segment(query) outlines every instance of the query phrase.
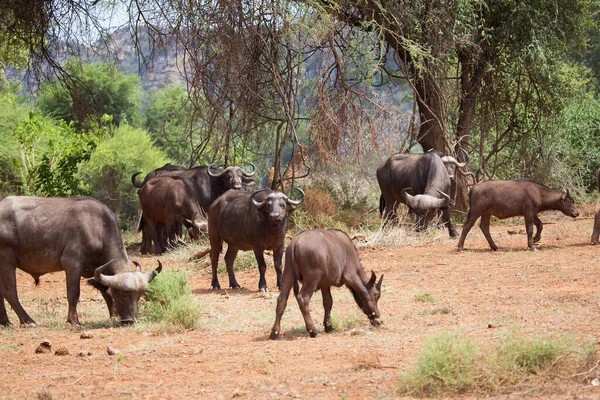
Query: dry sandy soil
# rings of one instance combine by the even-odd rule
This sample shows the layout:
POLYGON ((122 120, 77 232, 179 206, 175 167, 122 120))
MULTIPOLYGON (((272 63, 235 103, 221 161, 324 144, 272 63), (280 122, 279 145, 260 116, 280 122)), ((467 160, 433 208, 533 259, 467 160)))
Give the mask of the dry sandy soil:
MULTIPOLYGON (((210 272, 204 260, 187 264, 194 294, 202 307, 202 320, 196 330, 173 333, 146 323, 120 328, 110 321, 100 294, 84 283, 78 309, 82 328, 67 327, 64 274, 43 275, 39 288, 34 286, 30 276, 18 273, 20 301, 40 326, 32 329, 19 328, 0 329, 0 398, 286 398, 397 398, 401 373, 414 365, 425 341, 443 332, 458 332, 484 346, 496 346, 503 336, 515 331, 527 336, 574 335, 579 343, 597 341, 600 335, 600 247, 588 245, 593 222, 590 217, 573 220, 552 213, 540 215, 546 224, 538 252, 526 251, 526 236, 517 232, 525 228, 518 220, 511 224, 492 222, 492 234, 501 250, 492 253, 477 226, 468 235, 464 252, 456 252, 457 240, 446 238, 445 232, 422 233, 423 244, 398 247, 360 247, 360 254, 365 270, 385 274, 379 307, 385 325, 373 329, 344 287, 333 291, 333 315, 353 326, 312 340, 305 332, 296 301, 291 297, 282 322, 283 338, 279 341, 267 340, 274 317, 277 289, 267 294, 256 293, 258 278, 256 269, 236 273, 243 290, 210 291, 210 272), (45 339, 52 343, 52 353, 35 354, 36 347, 45 339), (433 295, 434 303, 418 301, 415 295, 433 295), (107 345, 120 350, 121 356, 107 355, 107 345), (70 354, 61 356, 53 354, 61 347, 70 354), (81 332, 91 332, 92 338, 80 339, 81 332)), ((589 379, 562 387, 537 387, 493 395, 497 398, 600 398, 600 386, 591 386, 589 379)), ((314 320, 321 321, 323 313, 319 294, 310 302, 314 320)), ((162 258, 167 270, 186 262, 169 255, 162 258)), ((155 267, 155 260, 132 253, 147 269, 155 267)), ((274 269, 269 267, 267 282, 274 288, 274 269)), ((11 310, 12 322, 19 322, 11 310)))

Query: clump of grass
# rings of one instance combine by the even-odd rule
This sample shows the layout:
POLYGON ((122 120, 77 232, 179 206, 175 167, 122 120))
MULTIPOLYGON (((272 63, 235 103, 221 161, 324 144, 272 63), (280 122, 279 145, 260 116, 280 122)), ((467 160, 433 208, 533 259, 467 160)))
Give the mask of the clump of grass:
POLYGON ((419 294, 414 296, 414 300, 418 302, 423 302, 434 303, 437 301, 433 295, 426 293, 424 294, 419 294))
POLYGON ((461 336, 449 333, 444 333, 427 341, 415 366, 400 377, 403 382, 402 393, 417 396, 449 396, 460 393, 470 392, 489 393, 501 391, 507 388, 514 390, 517 386, 524 390, 528 387, 539 389, 545 386, 554 391, 553 383, 562 384, 568 381, 588 381, 596 377, 594 368, 590 368, 597 360, 595 343, 588 343, 578 346, 571 336, 543 338, 539 337, 527 338, 521 335, 513 334, 503 339, 497 347, 482 351, 475 344, 461 336))
POLYGON ((447 315, 452 313, 452 311, 450 308, 446 307, 436 307, 438 308, 434 308, 426 313, 429 315, 447 315))
POLYGON ((188 329, 192 329, 196 327, 200 319, 201 314, 199 306, 189 287, 189 275, 185 272, 174 271, 161 273, 153 280, 144 295, 145 301, 142 314, 143 318, 153 322, 160 322, 188 329))
POLYGON ((356 316, 341 317, 332 315, 329 319, 334 331, 344 331, 349 330, 355 328, 361 324, 360 320, 356 316))
POLYGON ((474 388, 476 383, 475 378, 475 353, 476 349, 473 343, 457 335, 446 332, 427 341, 415 367, 407 372, 401 377, 406 387, 406 392, 415 395, 428 395, 439 396, 443 394, 453 394, 465 392, 474 388))

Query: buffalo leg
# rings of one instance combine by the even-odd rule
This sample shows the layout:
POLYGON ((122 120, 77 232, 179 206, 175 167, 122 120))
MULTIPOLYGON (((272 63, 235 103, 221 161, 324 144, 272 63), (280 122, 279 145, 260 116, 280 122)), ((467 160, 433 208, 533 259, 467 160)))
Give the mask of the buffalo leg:
POLYGON ((229 279, 229 283, 231 288, 236 289, 240 289, 240 285, 236 281, 234 270, 234 261, 238 253, 238 249, 233 247, 234 246, 229 245, 226 253, 224 258, 229 279))
POLYGON ((458 233, 454 227, 451 220, 451 215, 450 208, 445 208, 447 209, 442 210, 442 219, 443 223, 447 226, 450 238, 455 238, 459 236, 458 233))
POLYGON ((276 271, 277 279, 277 286, 281 291, 282 277, 282 261, 284 249, 283 245, 273 250, 273 256, 274 266, 276 271))
MULTIPOLYGON (((266 274, 266 263, 264 258, 263 249, 256 249, 255 247, 254 252, 258 265, 259 273, 259 277, 258 290, 261 292, 268 292, 267 286, 265 274, 266 274)), ((281 265, 278 267, 281 268, 281 265)), ((274 257, 275 259, 275 252, 274 257)))
MULTIPOLYGON (((8 302, 19 318, 22 325, 29 327, 35 327, 36 325, 35 321, 29 316, 22 306, 18 299, 16 280, 16 269, 7 265, 10 263, 2 259, 2 264, 7 267, 0 269, 0 298, 4 298, 8 302)), ((4 313, 6 315, 6 310, 3 303, 4 313)), ((0 322, 4 324, 4 320, 0 319, 0 322)), ((6 321, 8 324, 8 317, 6 317, 6 321)), ((2 317, 1 312, 0 317, 2 317)))
POLYGON ((533 223, 535 224, 536 228, 536 233, 534 237, 533 238, 533 242, 536 243, 540 241, 541 239, 541 233, 543 228, 543 224, 542 222, 537 215, 534 215, 533 223))
POLYGON ((71 268, 65 267, 66 275, 66 283, 68 306, 68 315, 67 322, 74 326, 80 325, 78 318, 77 311, 76 310, 80 295, 80 276, 75 273, 70 273, 67 271, 73 270, 77 271, 77 268, 71 268))
POLYGON ((5 326, 10 326, 12 325, 9 320, 5 306, 5 302, 3 297, 0 296, 0 325, 5 326))
POLYGON ((534 247, 533 230, 533 219, 534 218, 525 216, 525 222, 527 237, 528 248, 532 250, 538 250, 534 247))
POLYGON ((491 236, 490 231, 490 221, 491 215, 489 214, 481 215, 480 228, 484 235, 491 249, 495 251, 499 248, 498 247, 494 242, 491 236))
POLYGON ((210 243, 211 247, 210 250, 210 254, 212 274, 212 281, 211 286, 213 290, 219 290, 221 289, 217 273, 218 261, 222 246, 222 241, 213 239, 211 239, 210 243))
POLYGON ((475 223, 479 216, 475 215, 470 212, 469 213, 467 219, 464 224, 462 229, 460 238, 458 244, 458 249, 459 251, 463 250, 465 240, 467 235, 475 223))
POLYGON ((279 338, 281 334, 281 330, 280 325, 282 316, 285 311, 290 292, 293 286, 293 275, 291 270, 291 266, 287 267, 283 274, 282 280, 282 284, 280 288, 280 293, 277 299, 276 313, 276 317, 275 322, 271 330, 270 339, 275 340, 279 338))
POLYGON ((313 321, 310 315, 309 303, 312 296, 316 289, 317 282, 308 281, 304 281, 302 288, 296 297, 302 314, 304 319, 306 328, 308 332, 312 338, 316 338, 320 333, 316 329, 313 321))
POLYGON ((333 331, 333 327, 331 323, 331 313, 333 301, 331 294, 330 287, 323 287, 321 290, 322 294, 324 310, 324 328, 325 332, 329 332, 333 331))
POLYGON ((600 235, 600 211, 595 214, 593 229, 593 231, 591 239, 591 244, 594 245, 598 244, 598 240, 600 235))

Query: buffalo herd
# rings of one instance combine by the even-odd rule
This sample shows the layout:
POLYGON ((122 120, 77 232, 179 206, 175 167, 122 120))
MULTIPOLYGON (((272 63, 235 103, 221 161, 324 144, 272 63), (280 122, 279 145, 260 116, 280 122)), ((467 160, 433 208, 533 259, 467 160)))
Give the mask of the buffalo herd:
MULTIPOLYGON (((169 248, 181 244, 184 227, 192 240, 207 234, 211 246, 212 290, 221 289, 217 274, 218 261, 225 241, 228 247, 224 257, 231 289, 240 289, 234 273, 234 261, 239 251, 254 251, 259 271, 258 291, 267 291, 265 251, 271 249, 280 293, 277 300, 276 317, 269 338, 278 339, 281 335, 281 320, 292 288, 301 310, 309 336, 315 337, 319 334, 309 313, 309 302, 313 293, 321 289, 325 314, 323 323, 326 333, 333 329, 329 318, 333 302, 330 288, 345 285, 373 326, 382 324, 378 307, 383 275, 378 278, 372 270, 370 278, 362 268, 356 248, 346 233, 336 229, 315 229, 302 232, 292 238, 285 250, 289 216, 305 199, 305 193, 296 187, 296 200, 277 190, 263 189, 250 192, 256 171, 254 164, 249 163, 220 169, 213 165, 187 168, 167 164, 147 174, 142 182, 137 179, 139 172, 132 176, 132 183, 137 188, 142 211, 138 226, 142 234, 141 253, 161 254, 169 248)), ((50 198, 9 196, 0 201, 0 325, 10 325, 4 300, 8 302, 24 326, 35 326, 35 322, 22 307, 17 297, 16 268, 29 273, 38 284, 40 275, 64 270, 66 276, 68 307, 67 323, 79 325, 76 308, 79 299, 81 278, 89 278, 89 283, 101 292, 111 316, 119 316, 121 322, 127 324, 136 321, 139 299, 162 268, 160 261, 154 271, 144 274, 135 260, 136 271, 132 272, 115 215, 101 202, 88 197, 50 198)), ((381 192, 379 209, 383 220, 382 229, 398 223, 397 206, 404 203, 415 217, 416 230, 425 230, 434 219, 440 218, 452 238, 459 236, 451 221, 451 209, 454 204, 452 188, 456 189, 456 173, 476 177, 465 169, 466 164, 434 150, 423 154, 398 153, 391 156, 377 169, 376 176, 381 192)), ((534 250, 541 237, 543 225, 537 214, 546 210, 558 210, 574 218, 579 215, 571 193, 553 190, 531 179, 474 182, 469 194, 469 211, 458 242, 458 251, 463 250, 466 236, 477 220, 481 217, 480 227, 492 250, 498 249, 489 232, 491 216, 503 218, 524 216, 528 248, 534 250)), ((592 244, 596 244, 600 235, 600 211, 595 218, 592 244)), ((600 169, 597 182, 600 190, 600 169)))

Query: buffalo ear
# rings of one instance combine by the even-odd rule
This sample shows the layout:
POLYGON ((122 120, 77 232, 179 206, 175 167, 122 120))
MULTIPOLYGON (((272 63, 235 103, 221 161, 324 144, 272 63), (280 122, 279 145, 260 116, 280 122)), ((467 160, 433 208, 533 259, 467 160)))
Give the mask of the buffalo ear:
POLYGON ((371 277, 369 281, 366 286, 369 288, 373 287, 375 284, 376 280, 376 276, 373 270, 371 276, 371 277))
POLYGON ((381 291, 382 282, 383 278, 383 273, 380 277, 379 281, 377 283, 376 287, 378 291, 381 291))

